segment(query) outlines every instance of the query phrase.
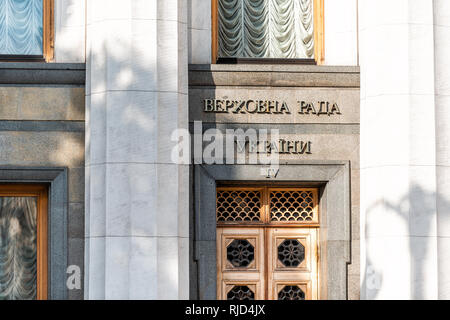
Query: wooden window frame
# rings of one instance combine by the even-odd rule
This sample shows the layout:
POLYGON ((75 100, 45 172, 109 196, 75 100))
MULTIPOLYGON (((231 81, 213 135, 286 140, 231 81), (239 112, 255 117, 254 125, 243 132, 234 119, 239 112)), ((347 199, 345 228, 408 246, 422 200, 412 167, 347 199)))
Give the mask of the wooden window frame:
POLYGON ((37 197, 37 258, 37 300, 48 300, 48 190, 47 186, 43 185, 6 184, 2 184, 0 187, 0 197, 37 197))
POLYGON ((224 58, 219 61, 218 54, 218 0, 211 0, 212 34, 212 43, 211 52, 212 64, 215 64, 219 62, 224 63, 248 63, 271 64, 308 64, 323 65, 325 56, 324 53, 324 0, 314 0, 314 22, 314 59, 281 59, 259 58, 224 58))
POLYGON ((54 58, 54 0, 43 0, 43 55, 0 55, 0 62, 52 62, 54 58))

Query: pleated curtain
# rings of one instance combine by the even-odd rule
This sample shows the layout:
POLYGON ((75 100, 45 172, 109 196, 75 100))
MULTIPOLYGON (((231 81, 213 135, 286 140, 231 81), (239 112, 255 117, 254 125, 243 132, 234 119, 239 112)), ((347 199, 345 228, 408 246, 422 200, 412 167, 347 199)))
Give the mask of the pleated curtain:
POLYGON ((37 212, 37 199, 33 197, 0 197, 0 300, 31 300, 36 299, 37 295, 37 212))
POLYGON ((43 55, 43 0, 0 0, 0 55, 43 55))
POLYGON ((250 58, 287 58, 310 59, 314 58, 313 5, 313 0, 219 0, 218 10, 219 20, 219 46, 218 53, 219 57, 250 58))

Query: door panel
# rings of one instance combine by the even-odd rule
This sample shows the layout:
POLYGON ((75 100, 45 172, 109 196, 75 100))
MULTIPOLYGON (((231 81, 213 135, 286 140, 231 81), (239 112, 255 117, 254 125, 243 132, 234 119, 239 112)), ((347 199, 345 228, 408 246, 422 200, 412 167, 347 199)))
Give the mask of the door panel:
POLYGON ((219 228, 217 231, 217 253, 218 259, 217 263, 218 273, 217 283, 218 299, 223 299, 240 297, 255 300, 261 300, 265 298, 264 263, 264 234, 262 228, 219 228))
POLYGON ((317 230, 312 228, 217 228, 217 275, 217 289, 218 299, 253 299, 258 300, 267 299, 271 300, 284 299, 291 300, 318 299, 317 288, 318 273, 317 268, 317 230))
POLYGON ((303 296, 303 299, 317 299, 317 281, 318 277, 317 266, 317 233, 316 229, 297 228, 293 229, 285 228, 269 228, 267 231, 267 238, 269 242, 267 250, 268 268, 267 272, 268 278, 268 300, 275 300, 281 297, 287 299, 293 299, 303 296))

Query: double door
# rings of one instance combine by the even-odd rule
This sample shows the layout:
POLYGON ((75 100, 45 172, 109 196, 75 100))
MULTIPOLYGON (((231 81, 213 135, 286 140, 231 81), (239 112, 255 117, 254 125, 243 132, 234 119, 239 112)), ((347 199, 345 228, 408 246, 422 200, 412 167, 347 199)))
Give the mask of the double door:
POLYGON ((318 299, 318 260, 318 226, 317 191, 308 189, 242 188, 238 189, 228 188, 219 188, 217 196, 217 297, 221 300, 313 300, 318 299), (289 217, 301 217, 296 219, 289 217))

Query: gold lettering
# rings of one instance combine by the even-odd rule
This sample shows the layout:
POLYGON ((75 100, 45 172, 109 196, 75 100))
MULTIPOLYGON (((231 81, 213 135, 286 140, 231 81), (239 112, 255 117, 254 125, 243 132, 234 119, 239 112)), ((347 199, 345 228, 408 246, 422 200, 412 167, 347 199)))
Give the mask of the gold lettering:
POLYGON ((227 113, 228 113, 230 109, 234 108, 234 102, 229 100, 225 100, 225 108, 227 113))
POLYGON ((280 109, 280 113, 286 112, 284 113, 289 114, 290 114, 290 111, 288 106, 286 102, 283 102, 281 107, 280 109))
POLYGON ((241 113, 246 113, 243 110, 244 107, 246 102, 244 101, 235 101, 234 104, 235 108, 236 107, 234 111, 232 112, 236 114, 241 113))
POLYGON ((330 114, 336 114, 340 115, 341 113, 337 103, 334 103, 330 111, 330 114))
POLYGON ((294 153, 296 144, 295 143, 294 141, 287 141, 286 144, 286 152, 289 153, 294 153))
POLYGON ((255 113, 257 110, 257 106, 253 100, 248 100, 246 103, 246 111, 249 113, 255 113), (250 103, 254 104, 255 108, 254 110, 250 110, 249 105, 250 107, 250 103))
POLYGON ((222 100, 215 100, 215 103, 214 108, 215 112, 220 113, 226 112, 226 109, 225 111, 223 107, 224 101, 222 100))
POLYGON ((257 112, 260 113, 267 113, 267 106, 265 101, 258 101, 257 106, 257 112))
POLYGON ((204 102, 204 112, 213 112, 214 110, 214 109, 213 105, 214 101, 210 99, 205 99, 204 102))
POLYGON ((317 102, 319 103, 319 113, 318 111, 317 115, 328 114, 328 111, 323 111, 323 106, 326 105, 326 102, 322 101, 317 102))
POLYGON ((268 101, 267 103, 268 113, 272 113, 276 114, 279 113, 278 108, 278 101, 268 101))
POLYGON ((308 103, 305 101, 301 101, 300 104, 300 109, 299 114, 317 114, 317 113, 314 107, 313 103, 308 103))

